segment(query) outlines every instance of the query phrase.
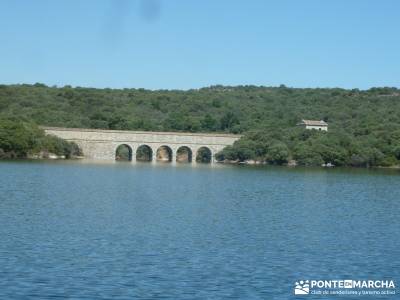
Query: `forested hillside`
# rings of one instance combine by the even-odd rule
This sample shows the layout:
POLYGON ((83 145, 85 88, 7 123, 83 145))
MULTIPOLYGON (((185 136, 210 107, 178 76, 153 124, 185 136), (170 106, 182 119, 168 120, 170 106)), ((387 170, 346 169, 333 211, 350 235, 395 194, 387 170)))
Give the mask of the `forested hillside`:
POLYGON ((306 89, 288 88, 284 86, 274 87, 239 86, 235 87, 219 86, 186 91, 172 90, 116 89, 73 88, 68 86, 60 88, 37 84, 33 85, 0 85, 0 119, 15 120, 49 126, 160 131, 223 132, 244 133, 244 138, 218 155, 219 159, 238 160, 256 159, 282 165, 292 158, 304 165, 316 165, 329 162, 339 165, 369 166, 378 165, 398 165, 400 157, 400 90, 393 88, 373 88, 365 91, 338 89, 306 89), (302 119, 324 120, 330 124, 328 133, 306 131, 295 126, 302 119))

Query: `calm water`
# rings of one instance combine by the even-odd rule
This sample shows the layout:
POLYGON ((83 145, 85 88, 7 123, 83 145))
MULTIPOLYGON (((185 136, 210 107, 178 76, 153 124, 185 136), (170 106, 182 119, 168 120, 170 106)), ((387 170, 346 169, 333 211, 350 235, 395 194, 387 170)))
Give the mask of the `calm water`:
MULTIPOLYGON (((351 170, 313 170, 278 168, 258 168, 225 166, 209 167, 130 165, 119 163, 108 165, 85 164, 73 162, 36 163, 24 162, 2 162, 0 168, 0 299, 154 299, 293 299, 294 282, 301 279, 393 279, 400 285, 400 171, 351 170)), ((303 299, 328 299, 327 295, 315 297, 308 295, 303 299)))

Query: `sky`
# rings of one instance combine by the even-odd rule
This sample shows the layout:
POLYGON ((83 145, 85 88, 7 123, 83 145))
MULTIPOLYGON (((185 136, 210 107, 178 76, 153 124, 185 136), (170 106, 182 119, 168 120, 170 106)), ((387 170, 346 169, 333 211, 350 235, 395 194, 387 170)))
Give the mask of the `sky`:
POLYGON ((282 84, 292 87, 334 87, 367 89, 371 87, 386 86, 400 87, 400 1, 396 0, 278 0, 83 0, 0 0, 0 84, 35 83, 62 86, 66 85, 107 88, 188 89, 220 84, 225 85, 252 85, 275 86, 282 84))

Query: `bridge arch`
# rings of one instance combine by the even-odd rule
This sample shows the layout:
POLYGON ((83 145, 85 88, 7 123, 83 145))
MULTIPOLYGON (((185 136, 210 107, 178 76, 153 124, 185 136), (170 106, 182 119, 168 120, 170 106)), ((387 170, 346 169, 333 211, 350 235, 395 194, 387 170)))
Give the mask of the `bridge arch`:
POLYGON ((161 162, 172 162, 173 160, 173 151, 171 147, 167 145, 163 145, 159 147, 156 152, 156 161, 161 162))
POLYGON ((198 147, 196 154, 196 162, 201 163, 212 163, 213 161, 213 155, 212 151, 209 147, 203 146, 199 148, 198 147))
POLYGON ((182 163, 191 163, 192 161, 193 152, 191 148, 187 146, 181 146, 177 149, 176 154, 176 161, 182 163))
POLYGON ((153 151, 151 147, 148 145, 144 144, 137 147, 136 156, 136 161, 147 162, 148 162, 152 161, 153 157, 153 151))
POLYGON ((120 161, 130 161, 132 160, 132 156, 133 150, 131 146, 127 144, 121 144, 117 146, 115 150, 115 160, 120 161))

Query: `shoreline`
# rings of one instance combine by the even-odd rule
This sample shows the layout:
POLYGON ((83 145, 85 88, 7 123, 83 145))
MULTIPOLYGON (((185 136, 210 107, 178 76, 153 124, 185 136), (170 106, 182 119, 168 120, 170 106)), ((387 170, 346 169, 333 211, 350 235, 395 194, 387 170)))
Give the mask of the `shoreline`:
MULTIPOLYGON (((216 161, 214 165, 240 166, 263 167, 278 167, 292 169, 337 169, 362 169, 371 170, 375 169, 390 170, 400 170, 400 165, 388 166, 363 166, 359 167, 353 166, 326 166, 308 165, 272 164, 265 162, 252 162, 224 161, 216 161)), ((59 157, 50 157, 46 158, 40 157, 28 157, 24 158, 1 158, 0 162, 48 162, 67 161, 76 162, 99 163, 105 164, 104 163, 110 164, 113 163, 124 163, 133 164, 137 163, 142 164, 152 164, 152 162, 134 161, 101 160, 91 159, 87 159, 84 157, 75 157, 71 158, 59 157)), ((186 165, 190 166, 193 163, 177 162, 176 163, 170 162, 164 163, 159 161, 159 165, 186 165)), ((199 165, 213 165, 210 163, 196 163, 199 165)))

